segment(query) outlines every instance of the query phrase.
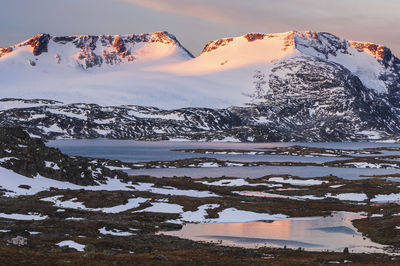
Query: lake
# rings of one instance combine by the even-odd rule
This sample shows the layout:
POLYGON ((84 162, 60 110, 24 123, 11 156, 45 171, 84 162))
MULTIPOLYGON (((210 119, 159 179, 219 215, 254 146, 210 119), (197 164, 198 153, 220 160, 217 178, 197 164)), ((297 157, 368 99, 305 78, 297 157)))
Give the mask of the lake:
MULTIPOLYGON (((335 157, 312 157, 277 155, 209 154, 188 153, 179 151, 172 151, 172 149, 235 149, 248 150, 260 148, 283 147, 298 145, 312 147, 343 149, 355 149, 385 147, 400 147, 398 143, 355 142, 325 143, 302 143, 298 142, 288 143, 255 143, 203 142, 176 142, 162 141, 158 142, 152 141, 147 142, 143 141, 119 140, 97 139, 93 140, 62 140, 48 141, 47 146, 56 147, 66 154, 109 159, 131 162, 156 161, 167 161, 191 158, 205 157, 226 160, 247 162, 258 161, 281 162, 309 162, 320 163, 337 160, 346 159, 335 157)), ((398 169, 349 168, 322 167, 304 166, 299 167, 289 166, 258 166, 254 167, 187 168, 169 169, 147 169, 129 170, 128 173, 134 175, 149 175, 157 177, 189 176, 193 178, 230 176, 231 177, 256 178, 268 175, 292 175, 302 177, 318 177, 332 175, 347 179, 359 179, 361 175, 382 175, 400 173, 398 169)), ((400 152, 384 151, 382 155, 398 155, 400 152)))
POLYGON ((373 242, 367 238, 363 237, 352 224, 350 221, 366 217, 356 213, 336 212, 332 216, 321 217, 295 218, 268 222, 230 223, 202 224, 185 224, 181 230, 177 231, 161 232, 163 234, 200 241, 208 241, 219 242, 225 245, 255 248, 263 246, 281 248, 285 247, 292 248, 304 248, 308 250, 319 251, 329 250, 341 252, 347 246, 351 252, 361 253, 362 252, 377 252, 382 250, 384 246, 373 242))

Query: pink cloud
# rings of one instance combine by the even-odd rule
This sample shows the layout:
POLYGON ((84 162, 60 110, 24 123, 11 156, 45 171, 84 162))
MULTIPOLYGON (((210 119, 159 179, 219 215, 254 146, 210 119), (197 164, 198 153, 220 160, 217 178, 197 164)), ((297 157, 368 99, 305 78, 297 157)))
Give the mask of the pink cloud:
POLYGON ((209 21, 221 23, 233 23, 234 14, 228 9, 224 11, 219 7, 210 4, 209 1, 201 1, 197 2, 189 0, 123 0, 118 0, 116 1, 131 3, 143 7, 163 12, 180 15, 187 16, 209 21))

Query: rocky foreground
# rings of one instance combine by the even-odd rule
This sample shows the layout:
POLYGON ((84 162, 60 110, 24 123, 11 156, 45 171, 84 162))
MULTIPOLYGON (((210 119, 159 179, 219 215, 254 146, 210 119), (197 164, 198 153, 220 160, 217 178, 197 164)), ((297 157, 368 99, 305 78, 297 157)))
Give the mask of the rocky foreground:
MULTIPOLYGON (((400 207, 397 203, 400 193, 398 183, 390 181, 385 178, 351 181, 332 176, 313 178, 301 178, 294 176, 266 176, 255 179, 247 179, 230 177, 193 179, 188 177, 162 178, 126 175, 122 169, 173 167, 202 167, 201 163, 217 163, 210 158, 196 159, 191 161, 153 162, 139 164, 79 157, 71 157, 63 154, 57 149, 46 147, 40 139, 31 137, 21 129, 3 127, 0 131, 0 187, 0 262, 6 265, 21 264, 45 265, 64 264, 117 264, 180 265, 194 264, 203 265, 237 265, 260 264, 283 265, 318 265, 332 263, 359 265, 398 265, 399 257, 395 255, 400 247, 400 207), (254 217, 264 220, 286 219, 292 217, 325 216, 341 211, 362 213, 365 217, 352 223, 366 237, 386 247, 379 254, 356 254, 346 249, 342 252, 312 252, 287 248, 276 249, 265 246, 255 249, 234 248, 210 243, 200 243, 166 235, 168 231, 181 229, 184 223, 197 223, 229 221, 228 212, 238 212, 243 222, 254 217)), ((340 157, 352 154, 366 156, 382 157, 380 149, 360 150, 321 150, 292 147, 293 148, 259 151, 268 153, 315 154, 340 157)), ((234 153, 239 151, 185 150, 181 152, 211 153, 216 152, 234 153)), ((227 167, 229 162, 220 162, 220 167, 227 167)))

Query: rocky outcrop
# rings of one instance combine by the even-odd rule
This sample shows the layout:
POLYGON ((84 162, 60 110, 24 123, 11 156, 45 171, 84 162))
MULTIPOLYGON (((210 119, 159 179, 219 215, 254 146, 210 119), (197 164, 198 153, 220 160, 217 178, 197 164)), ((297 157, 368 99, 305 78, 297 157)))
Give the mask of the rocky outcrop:
POLYGON ((103 58, 100 56, 94 53, 93 50, 89 49, 87 48, 89 47, 82 47, 80 52, 78 56, 78 63, 82 68, 86 69, 91 68, 97 66, 101 66, 103 62, 103 58))
POLYGON ((245 38, 250 42, 252 42, 258 40, 263 40, 266 36, 266 34, 258 33, 250 33, 245 35, 244 34, 244 38, 245 38))
POLYGON ((29 45, 33 48, 32 52, 34 56, 38 56, 43 53, 46 52, 48 52, 48 44, 51 37, 49 34, 39 34, 26 41, 24 45, 29 45))
POLYGON ((6 54, 10 53, 14 50, 13 49, 12 47, 2 47, 4 48, 0 48, 0 58, 6 54))
MULTIPOLYGON (((0 112, 0 126, 21 126, 30 133, 46 139, 65 138, 100 138, 150 140, 187 139, 209 141, 229 138, 245 142, 296 141, 352 141, 374 139, 394 139, 400 135, 399 116, 389 102, 363 86, 357 77, 352 76, 349 72, 337 65, 318 60, 308 64, 306 60, 299 65, 296 71, 283 77, 279 72, 295 63, 290 60, 273 70, 271 80, 267 88, 261 89, 257 97, 262 99, 262 103, 255 103, 246 107, 233 107, 226 109, 188 108, 172 110, 164 110, 150 107, 132 106, 106 107, 93 104, 73 104, 67 105, 57 102, 36 101, 36 106, 12 108, 0 112), (317 69, 329 72, 328 79, 318 71, 310 73, 317 69)), ((21 106, 19 99, 1 100, 9 105, 21 106)), ((24 104, 28 105, 29 101, 25 100, 24 104)))
POLYGON ((76 157, 71 157, 61 153, 58 149, 46 147, 41 139, 35 138, 31 138, 25 131, 20 128, 0 128, 0 166, 10 169, 24 176, 31 177, 41 176, 61 181, 65 181, 80 185, 96 185, 105 181, 109 178, 117 177, 122 178, 126 177, 126 174, 120 171, 110 170, 104 161, 96 160, 92 160, 88 158, 76 157))
MULTIPOLYGON (((0 125, 9 127, 14 126, 20 126, 26 129, 31 133, 49 139, 72 136, 76 138, 99 138, 104 137, 122 139, 139 139, 153 136, 158 139, 158 136, 174 136, 184 132, 197 132, 223 130, 240 125, 240 119, 229 110, 219 109, 195 108, 186 108, 174 110, 164 110, 148 107, 133 106, 105 107, 93 104, 77 104, 65 105, 56 103, 52 104, 47 102, 37 102, 37 107, 20 108, 16 108, 0 111, 0 125)), ((23 101, 12 99, 2 100, 3 103, 8 102, 17 106, 23 101)))
MULTIPOLYGON (((279 133, 283 136, 298 135, 304 136, 303 140, 339 141, 357 139, 358 132, 371 131, 380 131, 395 135, 400 133, 400 120, 396 108, 388 102, 386 96, 379 96, 373 90, 366 88, 356 76, 339 64, 331 63, 321 59, 305 57, 296 57, 281 62, 272 69, 267 83, 262 86, 259 81, 255 97, 261 103, 255 105, 257 116, 263 117, 265 125, 272 129, 278 129, 282 132, 285 128, 287 133, 279 133)), ((250 114, 244 115, 240 116, 250 117, 250 114)), ((239 112, 246 112, 245 108, 239 112)))
POLYGON ((219 47, 228 45, 229 43, 233 41, 233 38, 224 38, 226 39, 221 39, 216 41, 212 41, 207 44, 204 48, 202 52, 203 53, 205 53, 210 52, 219 48, 219 47))
POLYGON ((367 52, 367 53, 372 55, 373 56, 382 60, 385 60, 389 56, 390 50, 384 46, 375 44, 374 43, 364 42, 352 41, 347 42, 352 46, 361 51, 367 52))

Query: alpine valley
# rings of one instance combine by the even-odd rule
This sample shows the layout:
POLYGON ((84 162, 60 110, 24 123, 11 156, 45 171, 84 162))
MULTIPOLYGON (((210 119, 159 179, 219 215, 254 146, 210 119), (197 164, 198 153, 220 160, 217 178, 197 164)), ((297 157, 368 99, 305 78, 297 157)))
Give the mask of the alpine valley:
POLYGON ((324 32, 304 32, 293 31, 279 34, 250 33, 240 37, 220 39, 207 44, 201 54, 195 57, 181 45, 174 36, 166 32, 136 35, 67 36, 59 37, 41 34, 21 43, 0 49, 0 127, 23 127, 32 135, 40 136, 45 139, 68 138, 104 138, 150 140, 184 139, 208 141, 219 140, 250 142, 295 141, 342 141, 387 140, 400 141, 400 60, 386 47, 370 43, 349 41, 324 32))

